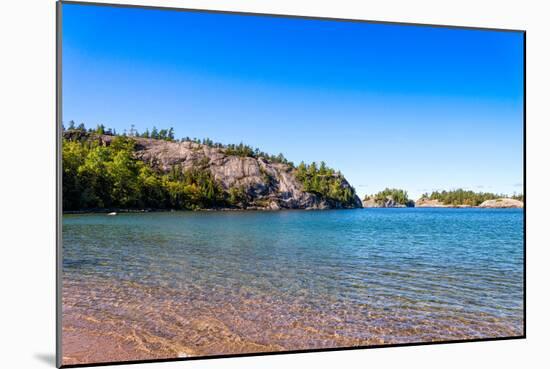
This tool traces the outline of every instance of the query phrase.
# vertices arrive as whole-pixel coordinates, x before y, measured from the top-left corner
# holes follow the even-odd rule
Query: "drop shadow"
[[[56,367],[56,358],[55,354],[47,353],[36,353],[34,356],[36,359],[42,362],[52,366],[52,367]]]

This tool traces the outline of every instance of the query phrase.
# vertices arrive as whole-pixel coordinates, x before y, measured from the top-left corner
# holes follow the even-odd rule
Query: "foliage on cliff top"
[[[173,128],[165,129],[158,129],[154,126],[150,132],[148,128],[141,133],[132,125],[129,130],[125,130],[121,133],[117,133],[116,130],[106,127],[102,124],[97,125],[95,129],[85,127],[84,123],[76,125],[74,121],[70,121],[67,130],[72,130],[90,133],[94,133],[104,135],[146,138],[156,139],[173,142],[192,142],[204,145],[210,147],[222,149],[228,155],[257,158],[263,158],[271,162],[278,163],[282,163],[294,168],[294,163],[286,159],[283,154],[273,155],[260,150],[244,143],[234,144],[224,144],[216,142],[209,138],[191,138],[187,136],[180,139],[175,139],[175,132]]]

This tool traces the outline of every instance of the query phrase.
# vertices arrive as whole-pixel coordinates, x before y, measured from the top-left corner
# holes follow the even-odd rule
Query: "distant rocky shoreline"
[[[476,206],[465,204],[446,204],[438,200],[422,199],[416,200],[415,207],[424,208],[524,208],[524,202],[514,199],[506,198],[502,198],[484,201],[480,205]]]
[[[430,208],[524,208],[524,198],[522,194],[514,194],[510,196],[504,194],[500,194],[485,192],[476,192],[469,190],[459,189],[436,191],[430,193],[424,193],[420,198],[415,201],[409,198],[406,190],[395,188],[387,188],[375,194],[365,196],[362,202],[363,208],[403,208],[407,207]]]
[[[408,207],[425,208],[490,208],[494,209],[519,208],[524,208],[524,203],[518,200],[509,198],[502,198],[485,201],[479,205],[475,206],[464,204],[446,204],[438,200],[434,200],[422,198],[412,203],[406,205],[397,203],[391,199],[383,202],[377,202],[373,199],[362,200],[363,208],[404,208]]]
[[[378,203],[371,199],[367,200],[363,200],[363,208],[409,208],[413,207],[420,208],[451,208],[455,209],[464,208],[506,209],[517,208],[524,208],[524,203],[518,200],[506,198],[498,198],[500,199],[488,200],[477,206],[461,204],[462,205],[445,204],[438,200],[420,199],[413,203],[415,205],[408,205],[399,204],[394,201],[389,200],[383,203]],[[141,213],[164,212],[174,212],[174,209],[155,209],[151,208],[143,209],[128,209],[110,208],[108,209],[87,209],[79,210],[65,211],[62,213],[67,215],[76,214],[99,214],[122,213]],[[209,211],[214,212],[221,211],[267,211],[290,210],[326,210],[324,209],[284,209],[257,207],[250,207],[245,209],[239,208],[209,208],[190,210],[179,210],[182,211]]]

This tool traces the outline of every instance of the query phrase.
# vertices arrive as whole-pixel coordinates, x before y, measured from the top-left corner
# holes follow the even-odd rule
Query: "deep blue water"
[[[160,337],[198,354],[245,352],[253,349],[239,341],[263,346],[264,350],[313,348],[399,342],[411,342],[518,335],[523,334],[523,210],[517,209],[367,209],[322,211],[234,212],[178,212],[107,215],[64,215],[63,222],[64,308],[68,316],[91,317],[122,330],[129,320],[132,329],[147,337]],[[197,319],[211,327],[204,332],[191,332]],[[105,325],[89,324],[80,328],[96,330],[107,329]],[[212,328],[224,324],[221,333]],[[176,321],[186,333],[180,334]]]

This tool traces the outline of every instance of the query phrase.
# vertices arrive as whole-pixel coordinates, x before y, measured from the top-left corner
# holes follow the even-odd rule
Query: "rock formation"
[[[521,201],[515,199],[505,198],[499,198],[501,199],[489,200],[485,201],[478,206],[481,208],[523,208],[525,204]]]
[[[250,157],[231,155],[227,155],[224,148],[214,147],[190,141],[180,142],[134,137],[136,142],[135,151],[135,156],[157,170],[166,173],[174,169],[184,171],[197,167],[209,170],[226,191],[237,188],[245,192],[250,201],[245,208],[252,209],[319,209],[358,208],[362,207],[360,199],[355,195],[351,201],[344,203],[320,194],[307,192],[303,190],[302,184],[296,177],[294,168],[288,164],[274,162],[262,157]],[[91,134],[83,132],[73,131],[64,133],[65,137],[71,139],[82,139]],[[116,137],[108,135],[98,135],[94,134],[94,138],[99,140],[103,144],[108,145]],[[352,187],[343,176],[335,175],[339,177],[342,189]]]

